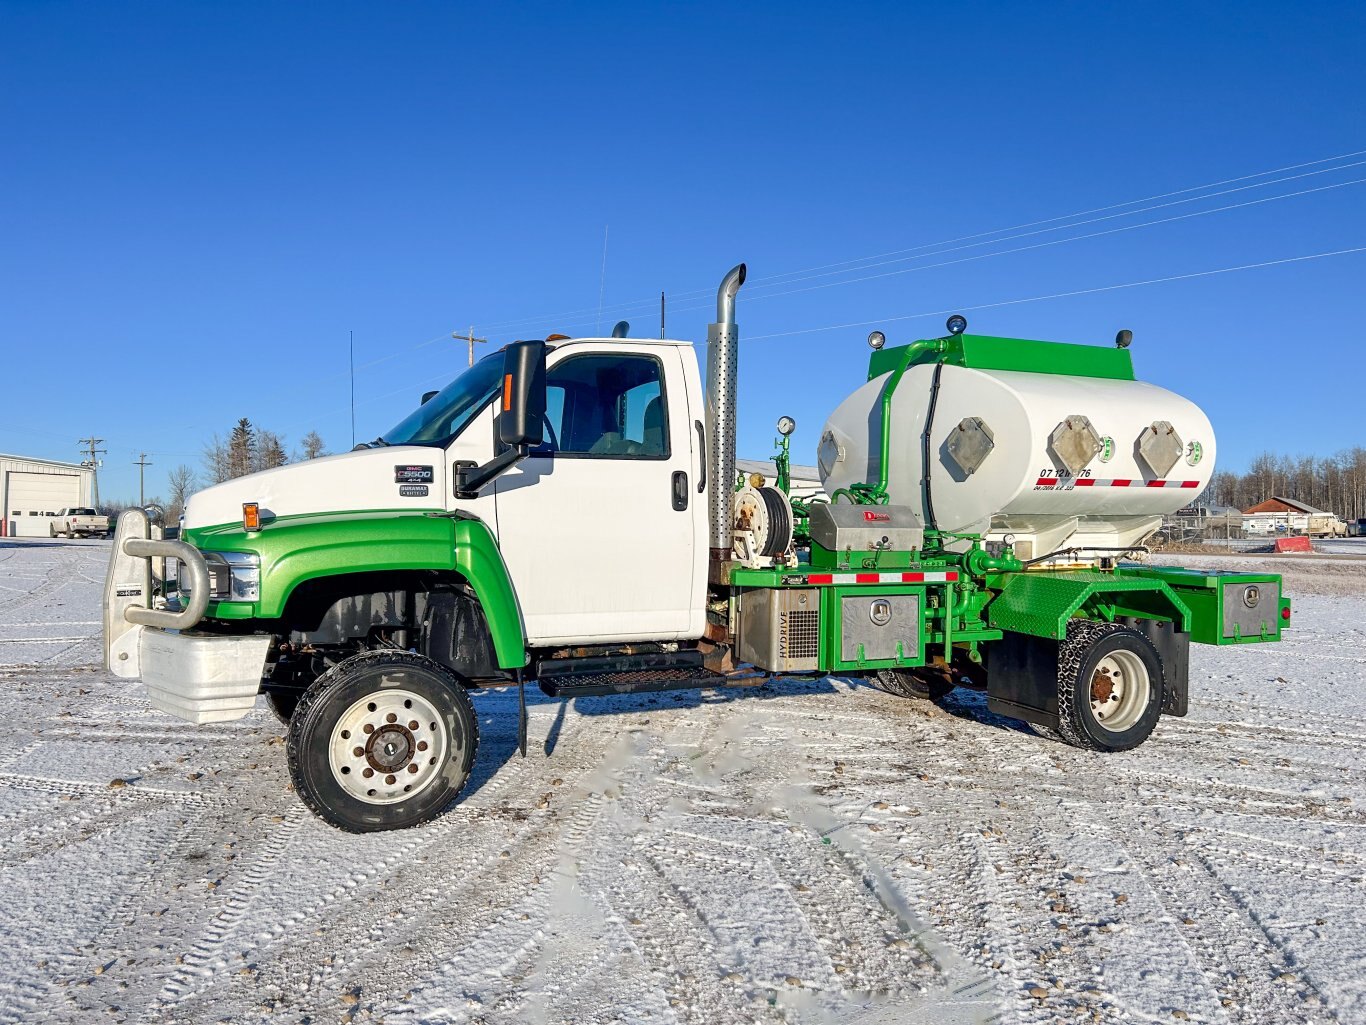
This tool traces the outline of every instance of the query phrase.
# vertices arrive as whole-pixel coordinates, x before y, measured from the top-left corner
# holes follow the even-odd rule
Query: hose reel
[[[748,565],[757,565],[766,560],[782,559],[792,546],[794,525],[791,507],[787,495],[775,487],[763,486],[757,488],[747,486],[733,496],[733,552],[736,559]]]

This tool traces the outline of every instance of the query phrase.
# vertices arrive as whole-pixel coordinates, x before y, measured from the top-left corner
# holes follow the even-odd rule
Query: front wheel
[[[1164,672],[1160,657],[1151,642],[1138,631],[1116,624],[1076,620],[1069,622],[1066,637],[1059,649],[1057,687],[1059,734],[1071,746],[1100,751],[1121,751],[1135,748],[1148,739],[1160,717],[1163,701]]]
[[[473,704],[460,678],[451,670],[424,656],[398,651],[372,651],[342,661],[317,678],[304,693],[288,722],[288,764],[297,792],[312,811],[330,824],[353,833],[412,827],[436,816],[456,797],[468,779],[478,742],[477,722]]]

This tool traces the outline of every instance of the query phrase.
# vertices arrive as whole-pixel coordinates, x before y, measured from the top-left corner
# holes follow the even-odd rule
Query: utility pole
[[[471,326],[467,335],[462,335],[457,332],[452,332],[452,339],[468,341],[468,366],[473,367],[475,362],[474,351],[475,344],[484,344],[488,343],[488,339],[482,338],[476,338],[473,333],[473,327]]]
[[[153,464],[147,460],[147,453],[141,452],[139,461],[134,464],[139,466],[139,507],[145,505],[144,488],[144,479],[145,467]]]
[[[665,293],[661,290],[660,301],[660,338],[663,339],[666,337],[665,330]]]
[[[350,380],[351,444],[353,451],[355,447],[355,389],[354,366],[354,331],[349,331],[350,361]]]
[[[87,451],[87,458],[82,461],[81,466],[92,468],[92,481],[93,499],[92,504],[98,512],[99,504],[98,477],[98,468],[101,461],[96,457],[100,454],[106,454],[107,450],[97,448],[96,446],[103,443],[104,439],[92,437],[85,439],[78,439],[78,444],[85,447]]]

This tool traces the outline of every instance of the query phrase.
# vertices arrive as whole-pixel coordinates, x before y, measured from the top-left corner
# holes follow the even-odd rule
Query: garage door
[[[78,474],[44,473],[13,471],[8,476],[7,498],[4,513],[15,536],[49,536],[51,519],[62,508],[80,506],[80,478]]]

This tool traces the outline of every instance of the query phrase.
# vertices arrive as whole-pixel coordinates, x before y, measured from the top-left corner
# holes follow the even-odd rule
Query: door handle
[[[707,455],[705,435],[702,421],[696,420],[695,425],[698,437],[700,458],[699,477],[697,489],[699,494],[704,492],[706,487],[706,477]]]
[[[688,506],[688,483],[686,471],[675,471],[672,476],[672,503],[674,511],[685,511]]]

